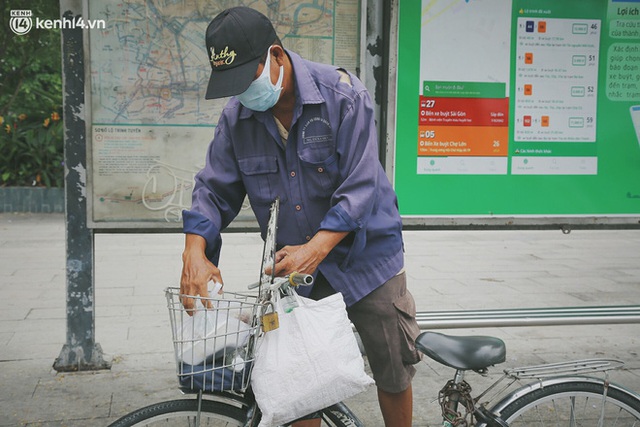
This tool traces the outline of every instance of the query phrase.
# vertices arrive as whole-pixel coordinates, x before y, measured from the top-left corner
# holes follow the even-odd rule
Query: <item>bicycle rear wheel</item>
[[[502,410],[500,416],[511,427],[560,427],[625,427],[640,426],[640,401],[637,396],[618,388],[607,387],[605,396],[605,388],[603,382],[576,381],[548,385],[526,394],[511,403]]]
[[[198,399],[180,400],[167,401],[151,405],[137,410],[121,418],[108,427],[154,426],[194,426],[197,415]],[[243,426],[246,419],[246,413],[243,409],[219,402],[203,400],[200,415],[200,426],[215,427]]]

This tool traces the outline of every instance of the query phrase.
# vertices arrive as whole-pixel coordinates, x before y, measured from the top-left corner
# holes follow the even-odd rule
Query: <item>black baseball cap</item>
[[[276,39],[277,35],[270,20],[260,12],[247,7],[234,7],[225,10],[215,17],[207,28],[205,37],[207,50],[212,70],[205,97],[207,99],[221,98],[240,94],[246,90],[252,82],[261,59]]]

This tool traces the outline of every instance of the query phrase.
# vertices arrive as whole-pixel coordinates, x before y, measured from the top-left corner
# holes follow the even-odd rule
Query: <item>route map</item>
[[[189,207],[193,176],[202,165],[206,149],[213,135],[216,122],[227,100],[205,100],[204,96],[211,70],[205,48],[204,33],[211,19],[224,9],[234,6],[247,6],[258,10],[270,18],[285,47],[313,61],[336,64],[355,72],[359,62],[359,37],[360,7],[359,0],[232,1],[172,0],[89,0],[89,18],[105,20],[107,28],[89,31],[90,61],[89,82],[91,127],[92,217],[96,226],[104,222],[168,221],[179,222],[181,210]]]

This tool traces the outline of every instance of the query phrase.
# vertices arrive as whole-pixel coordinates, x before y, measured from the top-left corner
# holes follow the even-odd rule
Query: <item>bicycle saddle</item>
[[[486,336],[451,336],[439,333],[431,332],[425,332],[420,334],[416,340],[416,348],[434,360],[445,365],[456,369],[465,370],[483,370],[490,366],[504,362],[506,359],[506,348],[504,342],[498,338]]]

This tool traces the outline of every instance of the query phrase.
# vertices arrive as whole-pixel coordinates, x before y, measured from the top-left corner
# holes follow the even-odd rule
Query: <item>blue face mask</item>
[[[280,71],[278,80],[275,85],[271,82],[270,53],[271,47],[269,49],[263,70],[258,78],[252,82],[250,86],[242,93],[236,96],[242,105],[252,110],[263,112],[273,107],[277,102],[280,96],[282,90],[283,72],[283,66],[280,66]]]

